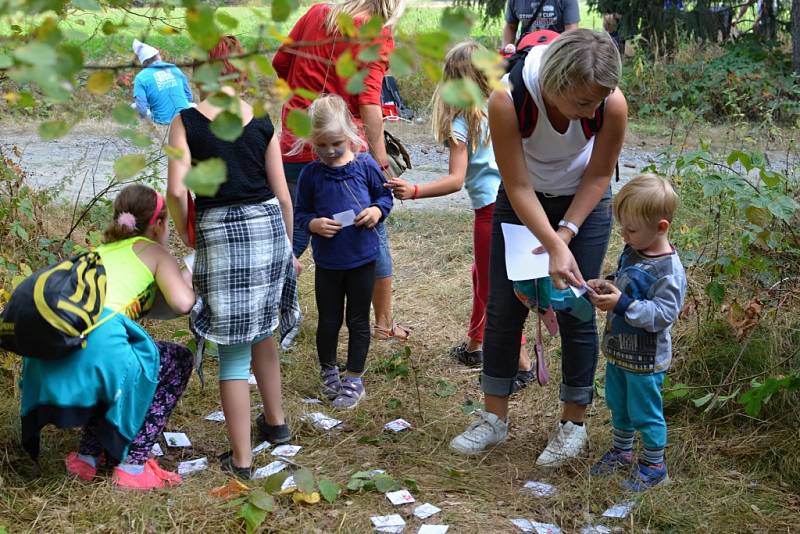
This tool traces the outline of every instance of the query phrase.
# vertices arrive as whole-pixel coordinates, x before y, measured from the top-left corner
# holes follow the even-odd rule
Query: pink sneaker
[[[68,454],[65,459],[65,465],[68,472],[77,477],[90,482],[95,476],[98,470],[90,464],[80,459],[77,452],[73,451]]]
[[[119,467],[115,467],[112,474],[112,481],[115,486],[126,489],[139,490],[161,489],[165,485],[164,480],[158,476],[149,463],[145,463],[142,474],[134,475],[126,472]]]
[[[182,478],[179,474],[162,469],[155,458],[150,458],[146,463],[159,478],[164,481],[167,486],[176,486],[181,484]]]

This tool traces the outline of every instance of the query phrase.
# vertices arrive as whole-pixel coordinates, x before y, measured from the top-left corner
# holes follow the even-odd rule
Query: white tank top
[[[529,177],[535,191],[555,196],[572,195],[576,191],[592,153],[594,137],[587,141],[582,128],[580,120],[571,120],[566,131],[562,134],[555,130],[551,124],[542,98],[539,80],[539,67],[542,55],[547,49],[546,44],[532,48],[526,58],[522,74],[525,85],[539,111],[536,126],[530,137],[521,139]]]

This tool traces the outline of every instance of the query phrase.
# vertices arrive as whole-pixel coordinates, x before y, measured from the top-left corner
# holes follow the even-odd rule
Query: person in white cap
[[[134,104],[141,118],[147,118],[158,124],[168,125],[174,116],[183,109],[190,107],[193,98],[187,77],[182,71],[173,64],[165,62],[160,57],[159,50],[134,38],[132,49],[144,68],[136,76],[134,80]]]

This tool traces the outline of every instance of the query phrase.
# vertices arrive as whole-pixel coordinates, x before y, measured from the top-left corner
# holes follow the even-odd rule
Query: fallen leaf
[[[294,503],[316,504],[320,502],[320,494],[317,492],[312,492],[311,494],[307,494],[299,491],[297,491],[293,494],[292,499]]]
[[[249,487],[238,480],[232,479],[225,485],[213,488],[209,491],[209,495],[225,499],[229,499],[237,496],[250,490]]]

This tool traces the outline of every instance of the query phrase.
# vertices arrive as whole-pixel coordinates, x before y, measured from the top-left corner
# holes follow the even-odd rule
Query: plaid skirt
[[[278,204],[274,200],[257,204],[237,205],[206,209],[198,213],[195,225],[197,238],[193,283],[198,298],[191,313],[191,327],[196,336],[224,345],[249,342],[264,335],[272,335],[279,325],[282,306],[296,304],[297,292],[292,263],[291,248]],[[299,323],[299,314],[288,312],[283,314],[288,319],[295,317]],[[287,328],[296,329],[296,325]]]

